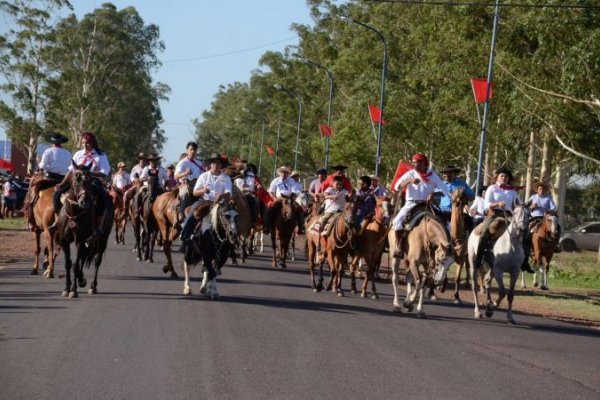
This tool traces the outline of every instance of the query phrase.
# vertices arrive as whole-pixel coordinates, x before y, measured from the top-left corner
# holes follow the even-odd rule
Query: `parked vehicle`
[[[563,251],[570,252],[577,250],[598,250],[600,243],[600,221],[596,221],[592,222],[588,222],[570,230],[564,232],[559,241],[559,246]]]

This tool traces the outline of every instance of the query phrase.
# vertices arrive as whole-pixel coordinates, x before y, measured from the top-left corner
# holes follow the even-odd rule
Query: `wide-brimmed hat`
[[[326,175],[327,173],[327,169],[323,168],[319,169],[316,172],[317,175],[323,174]]]
[[[536,192],[541,185],[543,187],[545,191],[549,190],[549,184],[543,181],[538,181],[533,184],[533,190]]]
[[[126,166],[125,162],[121,161],[117,164],[117,168],[125,168]]]
[[[60,144],[68,142],[68,137],[65,136],[59,133],[53,133],[55,132],[51,133],[48,139],[49,142],[53,144]]]
[[[221,165],[223,163],[222,156],[218,153],[211,153],[209,157],[205,160],[209,163],[211,163],[218,160]]]
[[[331,166],[331,170],[332,169],[336,171],[343,171],[348,168],[348,167],[344,165],[339,164],[337,165]]]
[[[157,161],[163,158],[155,153],[150,153],[145,159],[148,161]]]
[[[138,153],[138,157],[137,155],[138,160],[141,159],[146,159],[146,155],[142,152]]]
[[[175,165],[174,164],[170,164],[168,165],[167,165],[166,169],[169,170],[173,169],[173,170],[175,169]]]
[[[462,171],[461,168],[457,167],[453,165],[448,165],[443,168],[442,168],[440,172],[443,173],[454,172],[458,173]]]
[[[258,173],[258,169],[256,165],[252,163],[247,163],[246,167],[245,168],[245,172],[253,172],[251,173],[256,174]]]
[[[276,173],[281,175],[282,174],[287,174],[287,175],[291,174],[291,169],[289,167],[285,166],[280,166],[282,167],[277,168]]]
[[[299,178],[300,174],[299,171],[295,170],[293,170],[290,175],[291,177],[298,176]]]
[[[378,176],[374,175],[369,175],[369,177],[372,181],[375,180],[380,181],[380,178]]]
[[[508,175],[509,179],[509,182],[514,180],[514,175],[513,177],[512,171],[505,166],[502,166],[495,171],[495,177],[496,177],[501,174],[505,174]]]

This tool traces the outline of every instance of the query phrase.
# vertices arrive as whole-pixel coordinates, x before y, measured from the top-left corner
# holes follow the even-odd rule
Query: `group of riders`
[[[343,211],[348,201],[354,202],[354,229],[359,234],[369,220],[374,216],[377,197],[392,197],[377,176],[360,176],[356,190],[345,173],[346,165],[332,165],[333,174],[327,175],[326,169],[319,169],[305,193],[299,179],[299,173],[283,165],[276,170],[278,176],[267,186],[263,186],[254,163],[245,163],[232,177],[223,169],[229,165],[229,159],[215,152],[204,162],[197,159],[198,145],[190,141],[186,146],[186,152],[177,164],[164,168],[159,165],[160,157],[155,154],[139,154],[137,163],[128,174],[124,162],[118,163],[116,172],[112,173],[107,155],[99,148],[96,137],[87,131],[80,136],[81,149],[73,154],[63,147],[69,138],[55,133],[48,139],[53,145],[44,152],[39,165],[39,173],[31,180],[28,206],[28,223],[31,230],[39,229],[33,217],[33,208],[41,190],[54,185],[53,205],[56,216],[50,230],[55,229],[62,206],[62,195],[70,189],[72,171],[80,166],[88,167],[93,178],[91,186],[95,199],[97,234],[101,233],[102,222],[108,205],[114,201],[108,191],[120,192],[123,209],[128,209],[130,202],[140,193],[144,193],[145,182],[154,177],[158,178],[160,192],[178,189],[178,222],[181,227],[180,238],[184,247],[190,242],[199,223],[194,210],[207,203],[219,203],[231,200],[234,185],[244,194],[249,204],[253,221],[262,221],[263,233],[272,233],[274,216],[272,204],[283,198],[292,199],[298,234],[303,234],[306,229],[312,229],[324,236],[328,235],[326,227],[333,216]],[[483,188],[476,196],[470,186],[459,176],[461,169],[451,165],[440,170],[445,180],[432,170],[426,155],[417,152],[411,159],[412,167],[394,182],[392,190],[400,200],[396,206],[398,210],[389,228],[395,231],[396,248],[389,250],[398,258],[402,258],[407,251],[405,238],[412,213],[420,206],[427,205],[448,222],[452,205],[451,195],[459,188],[463,189],[468,201],[473,202],[465,211],[471,229],[482,222],[482,239],[475,264],[481,263],[494,235],[494,229],[499,220],[509,220],[514,206],[522,203],[514,183],[514,175],[505,167],[498,169],[490,186]],[[556,207],[545,181],[534,184],[534,193],[527,203],[531,211],[531,230],[535,229],[546,213],[556,213]],[[304,192],[318,208],[319,218],[309,227],[304,226],[307,210],[296,199]],[[524,244],[526,255],[530,250],[530,236],[526,236]],[[527,257],[522,268],[531,272]]]

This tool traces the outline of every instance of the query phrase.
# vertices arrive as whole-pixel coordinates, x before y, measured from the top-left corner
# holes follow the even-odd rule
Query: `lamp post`
[[[323,66],[317,63],[305,58],[298,56],[301,61],[307,64],[314,66],[315,68],[324,70],[327,74],[330,83],[329,92],[328,117],[327,124],[331,129],[332,105],[333,98],[334,92],[334,81],[332,72]],[[330,136],[326,136],[326,140],[325,157],[324,168],[328,169],[329,158],[330,150]]]
[[[281,125],[281,111],[279,111],[278,114],[278,121],[276,137],[276,142],[275,157],[273,171],[273,178],[271,179],[275,179],[277,166],[279,150],[279,144]]]
[[[294,170],[297,169],[299,149],[299,141],[301,128],[302,114],[302,100],[300,96],[296,93],[288,90],[281,86],[277,84],[273,86],[278,90],[285,92],[288,96],[296,98],[298,101],[298,117],[297,130],[296,141],[294,161]]]
[[[373,27],[349,17],[342,16],[342,20],[359,25],[375,33],[381,40],[383,42],[384,50],[383,62],[381,78],[380,99],[380,117],[378,126],[377,145],[377,150],[375,166],[375,175],[379,176],[381,160],[381,145],[383,125],[385,86],[385,82],[387,73],[387,44],[385,38],[381,32]]]
[[[259,154],[258,177],[259,176],[260,176],[262,164],[262,159],[264,147],[264,140],[265,126],[264,119],[262,123],[261,134],[261,138]]]

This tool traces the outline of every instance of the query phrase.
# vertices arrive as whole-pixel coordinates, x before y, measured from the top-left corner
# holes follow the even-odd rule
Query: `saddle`
[[[427,215],[432,215],[435,217],[439,217],[443,219],[441,210],[435,206],[433,206],[423,203],[424,204],[419,204],[412,209],[411,209],[406,218],[403,228],[404,232],[410,232],[415,226],[419,224],[422,219]]]

